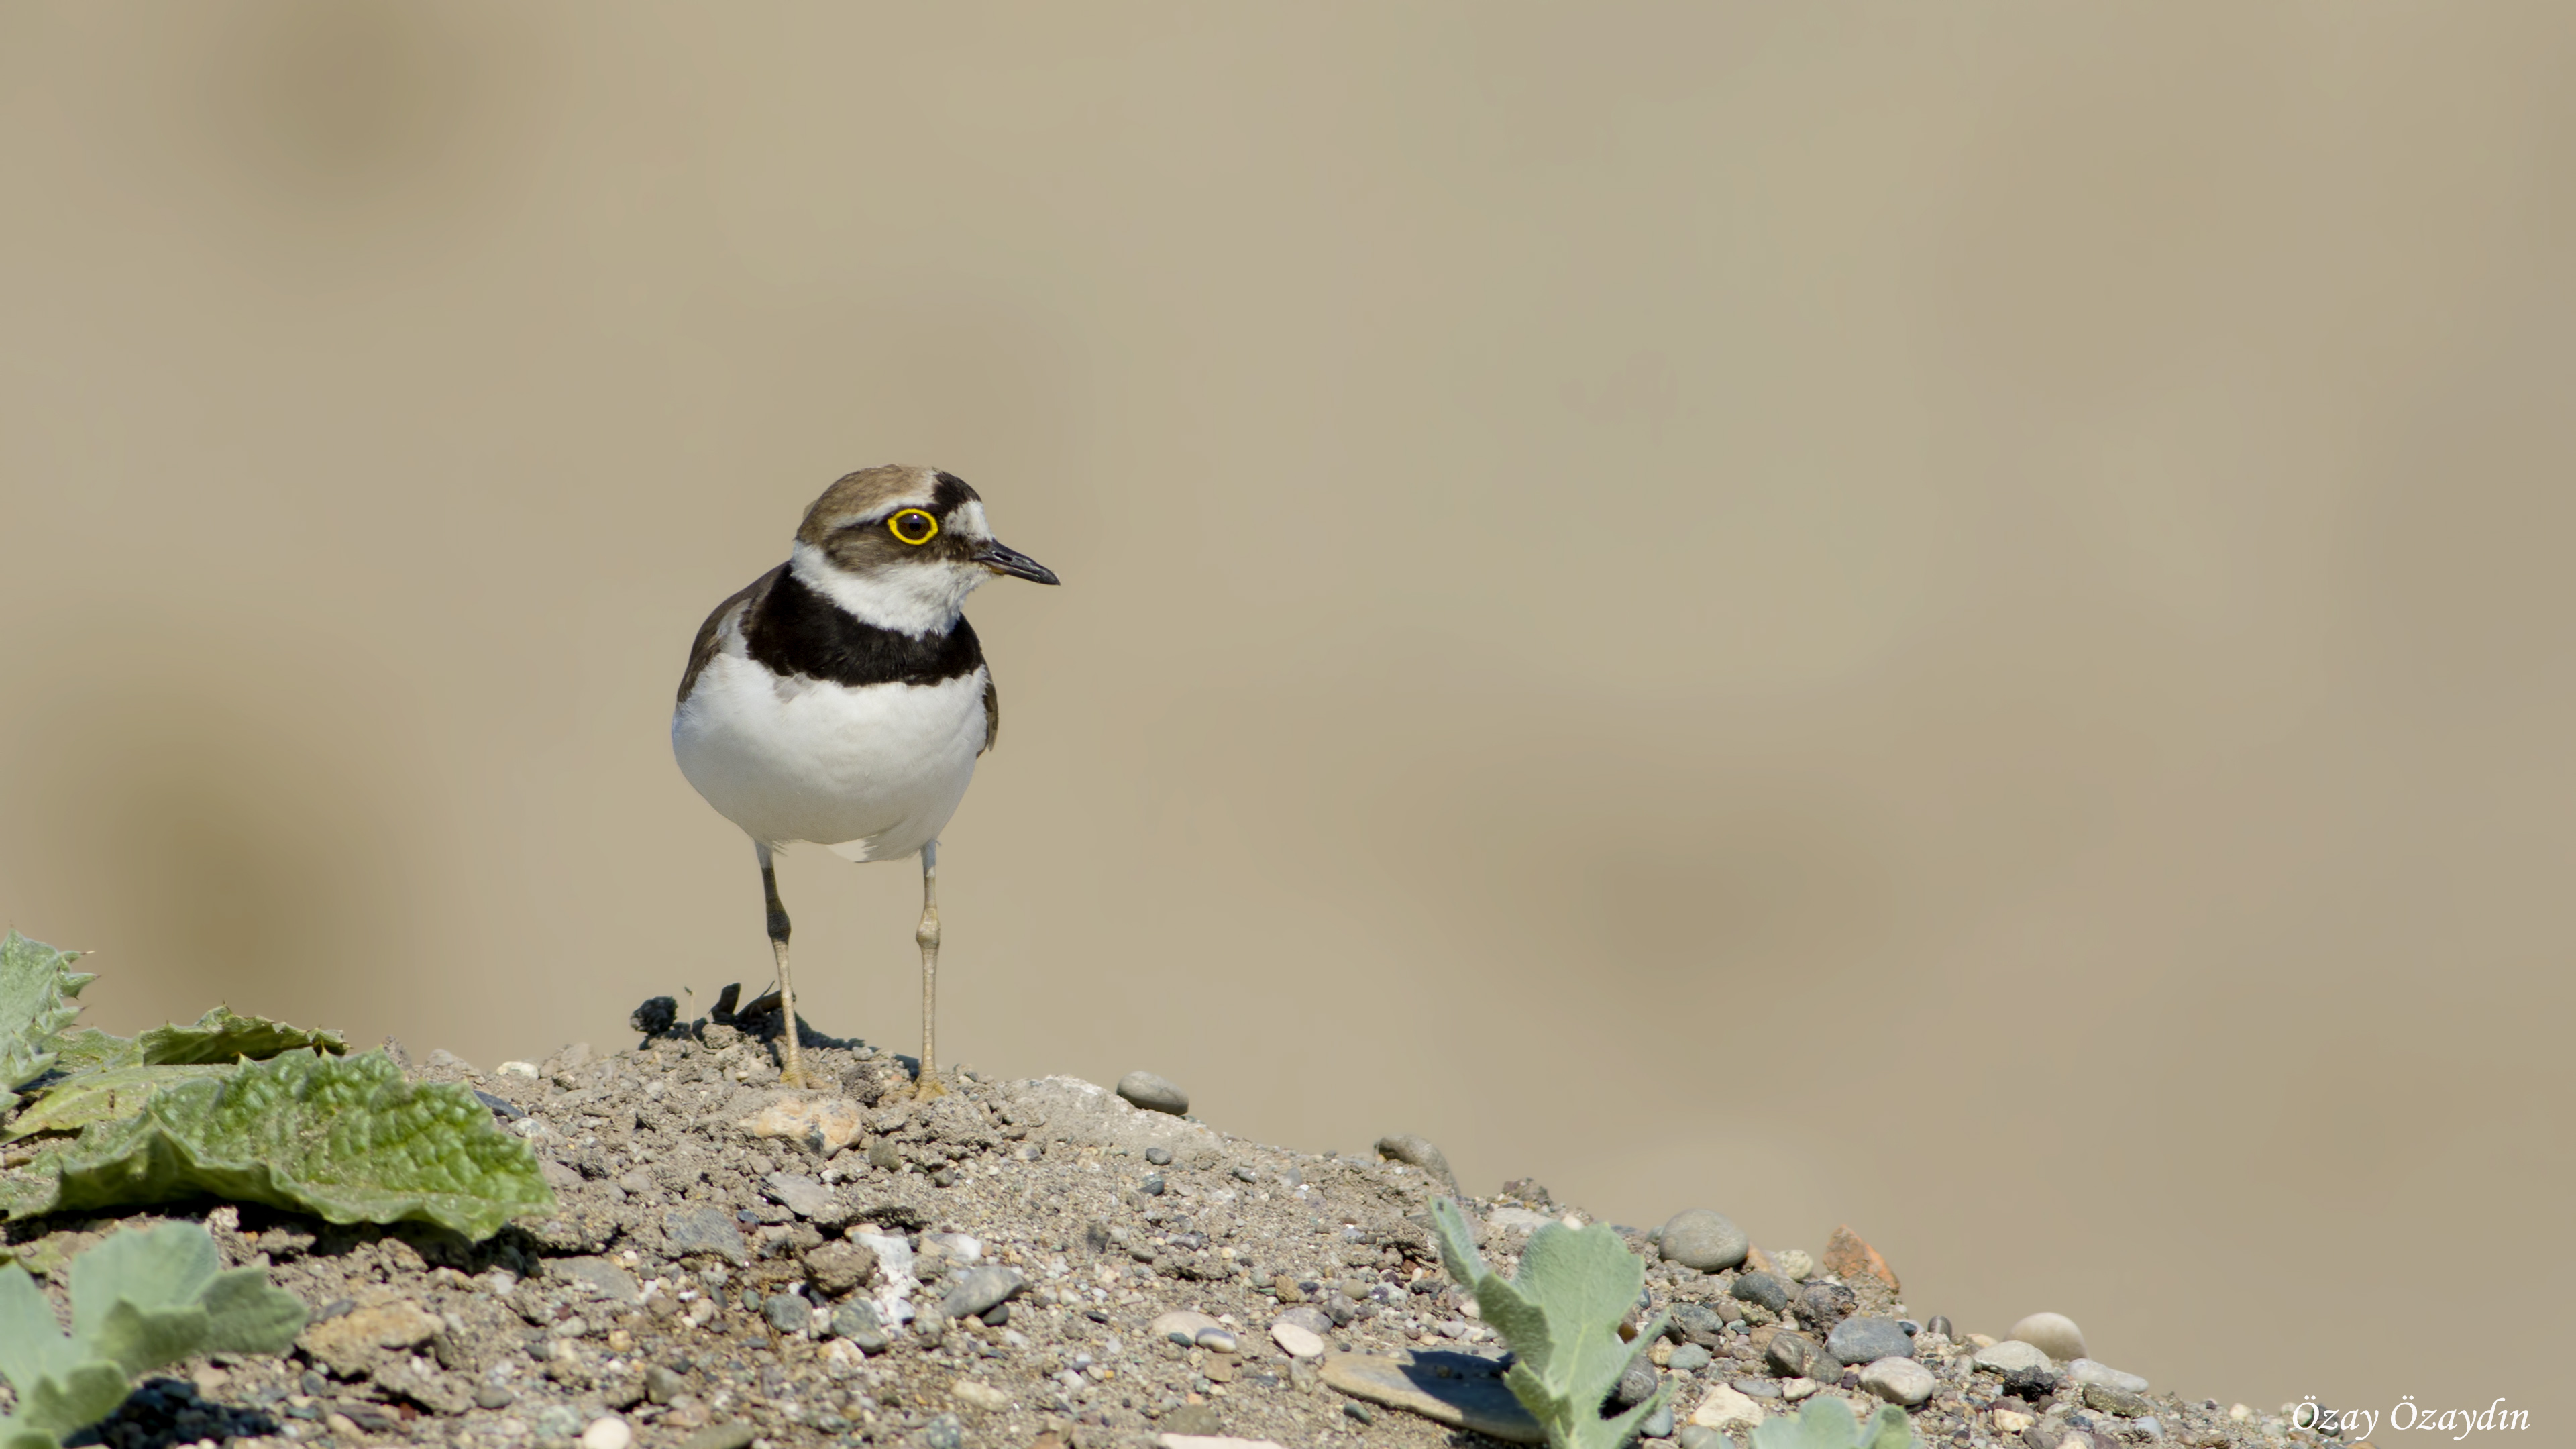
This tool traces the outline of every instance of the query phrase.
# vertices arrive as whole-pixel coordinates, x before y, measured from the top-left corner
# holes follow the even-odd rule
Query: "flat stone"
[[[1505,1386],[1492,1361],[1465,1354],[1426,1352],[1395,1355],[1336,1354],[1325,1359],[1322,1382],[1342,1394],[1421,1415],[1449,1427],[1465,1429],[1507,1442],[1536,1444],[1545,1441],[1543,1429]]]
[[[1657,1405],[1640,1423],[1639,1436],[1646,1439],[1666,1439],[1672,1435],[1675,1427],[1675,1417],[1672,1405],[1669,1399]]]
[[[1319,1334],[1301,1323],[1283,1319],[1272,1325],[1270,1332],[1275,1343],[1292,1358],[1309,1359],[1323,1356],[1326,1344]]]
[[[545,1267],[549,1275],[563,1277],[583,1289],[590,1298],[620,1305],[631,1305],[641,1302],[641,1288],[636,1278],[621,1266],[599,1257],[579,1257],[575,1258],[549,1260]]]
[[[2083,1397],[2088,1407],[2127,1418],[2140,1418],[2153,1414],[2156,1406],[2140,1393],[2097,1382],[2084,1384]]]
[[[764,1189],[771,1198],[800,1217],[815,1221],[824,1227],[837,1227],[849,1220],[849,1211],[838,1194],[814,1177],[782,1172],[770,1173],[764,1180]]]
[[[297,1339],[297,1345],[344,1377],[355,1377],[380,1351],[409,1350],[428,1343],[443,1327],[443,1321],[406,1300],[348,1312],[308,1327]]]
[[[1710,1349],[1697,1343],[1687,1343],[1673,1350],[1666,1367],[1677,1373],[1693,1373],[1706,1367],[1714,1359]]]
[[[1739,1392],[1758,1399],[1779,1399],[1782,1395],[1780,1384],[1772,1379],[1740,1378],[1731,1381],[1731,1386]]]
[[[1706,1426],[1691,1423],[1682,1425],[1678,1430],[1677,1439],[1680,1449],[1735,1449],[1735,1442],[1722,1431]]]
[[[1335,1326],[1333,1319],[1324,1309],[1310,1305],[1293,1308],[1281,1314],[1274,1322],[1283,1322],[1297,1324],[1308,1329],[1320,1337],[1331,1333]]]
[[[515,1402],[516,1396],[512,1391],[500,1385],[486,1382],[476,1386],[473,1395],[475,1406],[488,1410],[498,1410],[507,1407]]]
[[[1274,1440],[1256,1440],[1220,1435],[1181,1434],[1166,1432],[1157,1437],[1161,1449],[1283,1449]]]
[[[863,1244],[842,1240],[829,1242],[805,1252],[802,1257],[810,1285],[832,1298],[843,1297],[867,1283],[877,1269],[877,1257],[874,1250]]]
[[[2086,1346],[2081,1330],[2072,1319],[2058,1313],[2042,1312],[2029,1315],[2017,1322],[2005,1338],[2032,1344],[2058,1363],[2086,1357]]]
[[[2150,1387],[2149,1381],[2144,1377],[2124,1372],[2090,1359],[2079,1357],[2066,1364],[2066,1371],[2077,1383],[2088,1385],[2098,1384],[2132,1394],[2144,1394]]]
[[[1002,1411],[1009,1406],[1009,1397],[1003,1390],[975,1379],[960,1379],[951,1386],[950,1395],[969,1408],[986,1413]]]
[[[584,1429],[579,1440],[582,1449],[627,1449],[635,1442],[632,1428],[622,1418],[607,1416],[595,1420]]]
[[[681,1444],[680,1449],[746,1449],[760,1435],[753,1424],[739,1422],[711,1424],[690,1434]]]
[[[1748,1236],[1725,1216],[1706,1208],[1689,1208],[1677,1213],[1664,1224],[1658,1243],[1662,1258],[1702,1272],[1712,1272],[1741,1265],[1750,1245]]]
[[[1785,1310],[1791,1298],[1787,1282],[1769,1272],[1753,1271],[1737,1274],[1729,1291],[1732,1297],[1741,1302],[1757,1304],[1775,1314]]]
[[[1204,1330],[1222,1328],[1217,1320],[1204,1313],[1191,1310],[1173,1310],[1157,1316],[1148,1327],[1152,1336],[1158,1339],[1168,1339],[1183,1345],[1194,1344]]]
[[[1728,1385],[1719,1385],[1711,1390],[1692,1414],[1691,1423],[1707,1429],[1726,1430],[1740,1428],[1749,1429],[1761,1423],[1766,1414],[1754,1399]]]
[[[1439,1178],[1448,1185],[1453,1194],[1457,1192],[1457,1181],[1444,1155],[1437,1146],[1418,1134],[1406,1133],[1381,1137],[1374,1146],[1381,1158],[1401,1162],[1418,1168]]]
[[[1997,1432],[2008,1435],[2018,1435],[2030,1429],[2038,1421],[2032,1413],[1998,1407],[1990,1411],[1990,1420]]]
[[[862,1130],[861,1106],[845,1098],[784,1094],[774,1098],[734,1125],[737,1129],[757,1138],[784,1139],[797,1143],[820,1158],[857,1142]]]
[[[1869,1363],[1859,1374],[1860,1387],[1887,1401],[1908,1408],[1916,1407],[1928,1401],[1937,1387],[1936,1377],[1930,1369],[1908,1357],[1888,1357]]]
[[[872,1354],[885,1352],[893,1341],[874,1303],[866,1299],[853,1299],[837,1308],[831,1321],[831,1330],[837,1337],[849,1340],[855,1347]]]
[[[1117,1095],[1138,1108],[1177,1116],[1187,1114],[1190,1098],[1176,1085],[1152,1073],[1139,1070],[1123,1076],[1115,1086]]]
[[[941,1308],[951,1318],[977,1317],[1010,1299],[1026,1286],[1026,1280],[1014,1269],[996,1266],[984,1266],[970,1271],[943,1298]]]
[[[671,1210],[664,1215],[664,1231],[669,1254],[675,1258],[701,1254],[715,1256],[737,1267],[750,1263],[750,1254],[733,1213],[708,1203]]]
[[[1901,1291],[1898,1278],[1879,1252],[1846,1225],[1840,1225],[1829,1239],[1823,1252],[1822,1265],[1827,1272],[1848,1281],[1870,1278],[1879,1281],[1892,1291]]]
[[[1696,1303],[1681,1303],[1672,1309],[1673,1327],[1692,1344],[1709,1348],[1717,1347],[1722,1341],[1726,1319],[1721,1312]]]
[[[1784,1331],[1774,1335],[1766,1351],[1766,1361],[1781,1378],[1818,1377],[1838,1377],[1840,1364],[1822,1348],[1804,1335],[1793,1331]]]
[[[1893,1358],[1912,1360],[1913,1340],[1895,1320],[1865,1315],[1852,1315],[1835,1326],[1826,1343],[1826,1350],[1835,1360],[1847,1366],[1873,1363]]]
[[[2051,1369],[2055,1363],[2043,1350],[2023,1340],[2005,1340],[1979,1350],[1972,1361],[1975,1368],[2005,1374],[2032,1368]]]
[[[792,1334],[810,1329],[812,1305],[800,1295],[782,1292],[768,1297],[763,1306],[765,1316],[771,1327],[782,1334]]]
[[[1779,1384],[1781,1395],[1784,1399],[1792,1402],[1802,1400],[1815,1394],[1821,1387],[1816,1380],[1801,1376],[1782,1379]]]

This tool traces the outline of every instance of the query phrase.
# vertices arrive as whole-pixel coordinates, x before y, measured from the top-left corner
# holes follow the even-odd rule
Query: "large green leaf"
[[[481,1240],[515,1217],[553,1211],[556,1202],[526,1144],[494,1127],[489,1110],[463,1087],[410,1083],[382,1052],[336,1058],[298,1049],[264,1062],[244,1062],[226,1075],[166,1085],[133,1118],[90,1125],[76,1142],[42,1155],[7,1196],[10,1216],[147,1204],[204,1195],[274,1205],[338,1222],[422,1220]]]
[[[68,1271],[73,1330],[67,1335],[58,1327],[49,1304],[21,1267],[0,1268],[0,1370],[17,1390],[17,1413],[0,1422],[0,1449],[47,1449],[65,1435],[108,1416],[124,1401],[131,1378],[201,1354],[220,1351],[278,1353],[287,1349],[307,1318],[300,1300],[267,1284],[263,1268],[224,1270],[210,1234],[194,1223],[169,1223],[147,1230],[123,1230],[71,1259]]]
[[[143,1060],[140,1046],[135,1041],[92,1028],[82,1028],[61,1033],[56,1042],[57,1058],[53,1070],[66,1076],[141,1064]]]
[[[80,954],[30,940],[13,929],[0,942],[0,1111],[15,1104],[14,1089],[51,1069],[56,1061],[56,1036],[69,1026],[80,1010],[74,999],[95,976],[70,970]]]
[[[1882,1405],[1866,1424],[1856,1421],[1848,1402],[1837,1396],[1825,1395],[1815,1398],[1794,1416],[1767,1418],[1753,1430],[1751,1449],[1909,1449],[1920,1444],[1905,1410],[1893,1405]]]
[[[258,1017],[236,1015],[221,1005],[207,1012],[192,1026],[167,1025],[145,1031],[136,1039],[143,1062],[155,1065],[230,1064],[242,1058],[267,1059],[301,1047],[339,1055],[347,1049],[340,1033],[328,1030],[308,1030]]]
[[[1463,1216],[1453,1201],[1441,1197],[1432,1203],[1432,1218],[1446,1267],[1475,1295],[1480,1316],[1502,1333],[1517,1360],[1503,1381],[1540,1424],[1552,1449],[1606,1449],[1628,1443],[1644,1420],[1667,1401],[1667,1387],[1614,1418],[1603,1419],[1600,1409],[1627,1369],[1661,1332],[1662,1318],[1647,1324],[1632,1342],[1622,1342],[1617,1329],[1640,1294],[1645,1269],[1611,1229],[1597,1224],[1578,1230],[1550,1222],[1531,1237],[1515,1277],[1508,1281],[1488,1270],[1475,1250]]]
[[[55,1080],[44,1089],[42,1097],[15,1117],[0,1138],[12,1140],[41,1133],[75,1131],[89,1124],[135,1116],[152,1096],[167,1087],[190,1080],[227,1076],[233,1069],[229,1066],[187,1065],[150,1066],[128,1065],[86,1072]]]

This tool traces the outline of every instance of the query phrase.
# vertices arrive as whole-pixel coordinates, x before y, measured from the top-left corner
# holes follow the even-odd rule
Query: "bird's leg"
[[[789,970],[790,923],[777,890],[772,847],[760,842],[757,847],[765,895],[768,931],[778,976],[785,1026],[785,1056],[781,1079],[784,1084],[795,1088],[807,1085],[801,1062],[797,1011]]]
[[[940,927],[936,895],[936,840],[926,843],[920,852],[923,866],[924,906],[916,934],[923,961],[923,1044],[916,1095],[920,1100],[945,1095],[937,1076],[935,1060],[935,984],[940,936]]]

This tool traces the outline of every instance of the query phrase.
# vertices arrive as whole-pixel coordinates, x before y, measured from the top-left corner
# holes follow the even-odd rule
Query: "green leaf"
[[[120,1406],[128,1395],[128,1377],[112,1362],[94,1361],[81,1364],[61,1375],[37,1379],[21,1396],[19,1410],[12,1423],[58,1437],[105,1418]]]
[[[80,1028],[62,1033],[57,1039],[57,1059],[54,1070],[67,1076],[142,1064],[141,1049],[135,1041],[92,1028]]]
[[[464,1087],[410,1083],[380,1051],[344,1059],[298,1049],[265,1062],[245,1062],[223,1076],[164,1086],[133,1119],[92,1124],[72,1145],[42,1155],[31,1167],[54,1178],[50,1191],[26,1187],[9,1193],[11,1216],[149,1204],[203,1195],[273,1205],[339,1222],[421,1220],[482,1240],[517,1216],[554,1211],[555,1200],[526,1144],[494,1127],[490,1112]]]
[[[1882,1405],[1865,1427],[1857,1423],[1847,1402],[1836,1396],[1818,1396],[1795,1416],[1766,1419],[1752,1431],[1751,1449],[1909,1449],[1919,1443],[1907,1414],[1895,1405]]]
[[[79,954],[30,940],[13,929],[0,942],[0,1089],[13,1089],[52,1069],[56,1059],[56,1035],[69,1026],[80,1010],[73,998],[96,977],[69,969]],[[14,1091],[0,1090],[0,1110],[15,1104]]]
[[[230,1075],[230,1066],[169,1065],[165,1066],[130,1065],[87,1072],[57,1080],[43,1090],[42,1097],[15,1117],[0,1140],[13,1140],[40,1133],[75,1131],[91,1123],[135,1116],[152,1096],[164,1088],[184,1081]]]
[[[243,1058],[263,1060],[300,1048],[341,1055],[347,1049],[341,1035],[336,1031],[304,1029],[258,1017],[235,1015],[221,1005],[207,1012],[192,1026],[168,1025],[143,1032],[137,1040],[143,1062],[154,1065],[229,1064]]]
[[[1518,1273],[1509,1282],[1490,1272],[1475,1252],[1461,1210],[1445,1197],[1432,1203],[1432,1221],[1448,1271],[1475,1294],[1480,1315],[1512,1346],[1516,1361],[1503,1380],[1541,1426],[1554,1449],[1612,1449],[1629,1441],[1645,1418],[1666,1401],[1665,1389],[1617,1417],[1604,1419],[1600,1411],[1630,1364],[1651,1345],[1662,1324],[1661,1316],[1627,1343],[1617,1330],[1641,1290],[1645,1268],[1611,1229],[1597,1224],[1578,1230],[1552,1223],[1539,1228],[1524,1249]]]
[[[264,1268],[242,1267],[219,1273],[206,1290],[201,1301],[209,1317],[208,1331],[199,1351],[210,1353],[280,1354],[288,1350],[309,1318],[303,1303],[292,1294],[269,1285]]]

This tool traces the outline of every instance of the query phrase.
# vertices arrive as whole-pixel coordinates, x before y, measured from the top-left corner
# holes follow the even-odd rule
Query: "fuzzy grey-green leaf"
[[[347,1049],[340,1032],[304,1029],[258,1017],[235,1015],[222,1005],[205,1012],[193,1026],[167,1025],[142,1032],[136,1040],[143,1062],[154,1065],[229,1064],[244,1058],[261,1061],[301,1047],[340,1055]]]
[[[37,1161],[55,1178],[50,1191],[27,1191],[10,1202],[10,1216],[155,1203],[200,1195],[271,1204],[341,1222],[431,1221],[476,1239],[488,1238],[514,1217],[553,1211],[556,1202],[526,1144],[497,1130],[488,1111],[465,1088],[411,1083],[380,1051],[343,1059],[297,1049],[265,1062],[245,1062],[223,1077],[184,1082],[158,1092],[133,1119],[91,1125],[76,1142]]]
[[[12,1119],[4,1136],[8,1141],[47,1132],[72,1132],[93,1123],[134,1116],[151,1097],[168,1086],[193,1079],[228,1075],[232,1067],[203,1065],[136,1065],[110,1067],[51,1080],[40,1098]]]
[[[0,1089],[15,1089],[53,1067],[57,1035],[70,1025],[80,1010],[74,999],[95,976],[70,970],[80,954],[30,940],[12,929],[0,942]],[[9,1100],[0,1106],[15,1105],[8,1090],[0,1090]]]
[[[1908,1449],[1920,1443],[1905,1412],[1892,1405],[1882,1405],[1865,1427],[1856,1421],[1846,1401],[1833,1395],[1814,1398],[1795,1416],[1767,1419],[1753,1430],[1750,1449]]]

